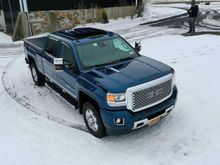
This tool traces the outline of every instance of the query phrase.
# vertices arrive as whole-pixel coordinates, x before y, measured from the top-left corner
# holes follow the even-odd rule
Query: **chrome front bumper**
[[[147,118],[145,119],[144,119],[134,122],[134,127],[132,128],[133,130],[141,128],[145,126],[149,125],[149,119]],[[174,107],[174,105],[166,109],[164,113],[155,117],[156,119],[156,117],[160,117],[160,119],[166,116],[171,112]]]

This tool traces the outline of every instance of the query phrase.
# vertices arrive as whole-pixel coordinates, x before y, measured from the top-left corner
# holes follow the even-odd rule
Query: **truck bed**
[[[25,42],[35,47],[38,47],[40,49],[44,49],[47,39],[47,36],[43,36],[45,37],[41,37],[26,39]]]

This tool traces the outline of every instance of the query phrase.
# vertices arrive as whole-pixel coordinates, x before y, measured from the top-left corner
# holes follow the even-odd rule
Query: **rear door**
[[[65,91],[73,97],[76,98],[77,91],[76,90],[76,81],[78,74],[77,75],[78,69],[76,63],[75,57],[73,53],[72,48],[67,44],[63,42],[62,41],[59,53],[59,58],[63,58],[64,66],[64,67],[63,71],[56,72],[56,79],[60,85],[64,88]]]
[[[45,58],[43,60],[44,71],[46,76],[47,77],[51,80],[57,82],[55,81],[56,79],[54,66],[53,62],[54,64],[54,59],[58,57],[58,53],[60,46],[60,42],[57,40],[53,38],[49,37],[48,36],[48,40],[47,45],[45,51]]]

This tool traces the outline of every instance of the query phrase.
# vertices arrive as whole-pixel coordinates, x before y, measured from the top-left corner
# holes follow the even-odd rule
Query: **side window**
[[[50,54],[55,57],[57,57],[57,52],[59,45],[58,41],[54,40],[55,39],[48,38],[48,44],[47,45],[46,52]]]
[[[69,65],[70,66],[74,66],[74,68],[76,64],[75,63],[74,59],[72,55],[72,51],[70,47],[65,44],[62,43],[61,46],[60,57],[63,58],[65,64]]]

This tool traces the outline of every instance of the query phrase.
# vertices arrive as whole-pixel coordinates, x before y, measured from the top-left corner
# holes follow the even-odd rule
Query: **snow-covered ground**
[[[21,43],[13,43],[10,37],[0,33],[0,145],[0,164],[9,165],[22,165],[26,164],[35,165],[47,165],[51,164],[56,165],[70,165],[74,164],[85,165],[89,164],[100,165],[123,164],[130,165],[137,164],[174,165],[179,164],[184,165],[188,164],[205,165],[209,164],[214,165],[220,165],[220,131],[219,127],[220,123],[220,113],[219,109],[220,105],[220,83],[219,72],[220,58],[219,54],[220,50],[220,36],[211,35],[191,36],[186,37],[179,35],[183,30],[178,31],[164,27],[154,27],[133,25],[132,29],[124,31],[122,29],[131,25],[134,21],[127,19],[124,21],[120,19],[107,25],[95,24],[94,27],[109,29],[116,31],[123,35],[131,43],[142,34],[142,49],[141,54],[157,59],[173,67],[176,71],[176,81],[179,91],[179,95],[177,105],[172,113],[158,124],[152,127],[144,128],[128,134],[120,136],[112,136],[101,139],[97,139],[85,131],[85,127],[81,116],[68,104],[47,87],[38,88],[32,82],[28,68],[24,61],[24,55]]]
[[[186,12],[186,11],[180,8],[168,8],[168,6],[162,6],[150,4],[146,5],[145,6],[144,12],[143,16],[143,19],[149,21],[154,21],[158,19],[158,18],[162,19],[160,18],[165,18],[173,16],[178,14],[182,14]]]
[[[186,12],[184,9],[175,8],[167,6],[151,5],[149,4],[148,6],[147,4],[144,10],[144,17],[138,18],[136,18],[136,16],[133,18],[129,17],[123,18],[118,18],[117,20],[111,19],[109,20],[110,24],[107,25],[99,23],[92,23],[84,25],[79,25],[78,27],[88,26],[93,27],[100,28],[108,30],[119,31],[119,30],[123,31],[126,29],[130,29],[135,27],[141,23],[143,23],[153,21],[164,18],[170,17],[175,15],[182,14]]]
[[[3,43],[11,43],[12,41],[11,37],[3,33],[0,33],[0,41],[1,45]]]

